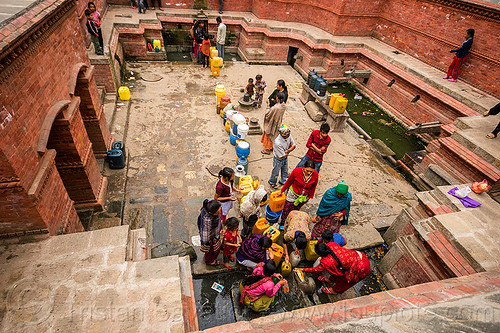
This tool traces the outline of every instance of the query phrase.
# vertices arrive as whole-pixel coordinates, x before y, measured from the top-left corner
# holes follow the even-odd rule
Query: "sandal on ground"
[[[486,138],[490,139],[494,139],[498,136],[493,134],[494,133],[490,133],[486,135]]]
[[[219,260],[215,260],[214,262],[210,263],[206,263],[206,265],[211,266],[219,266],[220,264]]]
[[[318,279],[318,281],[330,283],[332,282],[325,276],[319,276]]]
[[[232,256],[229,256],[229,260],[232,262],[235,262],[235,260],[234,256],[230,255]]]
[[[229,270],[233,269],[232,268],[232,266],[228,263],[223,263],[224,266]]]
[[[271,154],[271,151],[267,149],[263,149],[261,152],[262,154],[269,155]]]
[[[330,294],[334,295],[338,294],[330,287],[326,287],[324,285],[321,289],[322,292],[326,294]]]
[[[278,188],[277,184],[273,184],[269,182],[268,182],[271,188],[273,189],[277,189]]]

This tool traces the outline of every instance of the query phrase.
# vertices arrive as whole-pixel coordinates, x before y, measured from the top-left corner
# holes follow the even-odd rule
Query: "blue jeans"
[[[222,12],[223,11],[224,1],[225,0],[220,0],[220,3],[219,12]]]
[[[224,58],[224,45],[217,43],[216,44],[216,48],[218,51],[218,56],[222,58],[223,60]]]
[[[281,178],[280,183],[285,184],[286,181],[288,177],[288,158],[286,158],[282,160],[280,160],[273,156],[273,169],[269,180],[269,184],[276,185],[277,179],[280,172],[281,170]]]
[[[303,167],[305,163],[309,160],[311,159],[306,156],[308,155],[305,155],[297,165],[296,168],[301,167]],[[313,161],[315,166],[314,167],[315,170],[319,173],[322,163],[322,161]]]

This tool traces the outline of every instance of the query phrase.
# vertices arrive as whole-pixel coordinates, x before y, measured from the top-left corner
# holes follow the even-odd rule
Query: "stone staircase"
[[[428,153],[420,164],[413,169],[427,183],[430,178],[430,189],[438,185],[465,183],[486,179],[492,187],[489,193],[496,200],[500,202],[500,141],[487,139],[485,135],[493,129],[499,121],[498,117],[488,117],[477,116],[473,117],[458,117],[453,124],[449,124],[442,127],[444,137],[439,138],[430,142],[426,149]]]
[[[0,256],[0,277],[3,282],[0,286],[0,293],[7,296],[1,301],[0,308],[4,309],[0,327],[0,332],[16,332],[37,330],[47,332],[72,331],[107,332],[173,332],[194,331],[198,330],[189,258],[174,256],[146,260],[144,239],[145,229],[130,230],[128,225],[92,231],[38,239],[32,243],[16,242],[12,239],[2,240]]]
[[[408,287],[416,284],[469,275],[478,272],[498,269],[500,265],[500,248],[496,241],[499,236],[498,226],[500,222],[500,205],[485,193],[478,195],[472,192],[469,196],[473,199],[482,203],[481,207],[473,208],[465,208],[459,200],[446,192],[456,186],[439,186],[430,191],[417,193],[418,205],[403,210],[383,236],[390,249],[379,265],[379,269],[385,283],[390,288]]]

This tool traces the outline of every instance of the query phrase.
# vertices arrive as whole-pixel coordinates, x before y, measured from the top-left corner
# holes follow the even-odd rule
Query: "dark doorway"
[[[290,46],[288,51],[287,62],[289,65],[293,67],[296,60],[295,57],[296,53],[297,55],[298,49],[298,48]]]

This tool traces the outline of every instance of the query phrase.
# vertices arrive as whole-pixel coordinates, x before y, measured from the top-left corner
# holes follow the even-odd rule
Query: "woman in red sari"
[[[322,292],[329,294],[338,294],[342,293],[370,274],[370,263],[366,255],[360,252],[343,248],[336,243],[332,242],[327,245],[323,243],[317,243],[315,247],[316,253],[322,257],[318,266],[310,268],[303,269],[303,272],[312,273],[320,273],[326,270],[330,273],[330,277],[323,276],[319,276],[318,280],[324,282],[327,286],[322,287]]]

